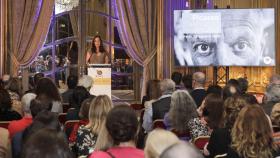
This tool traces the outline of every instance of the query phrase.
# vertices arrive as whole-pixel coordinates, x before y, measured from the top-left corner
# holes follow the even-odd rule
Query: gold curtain
[[[12,40],[11,38],[12,44],[12,52],[10,53],[12,64],[11,74],[16,75],[18,70],[19,66],[28,66],[31,62],[37,55],[39,51],[42,46],[47,35],[54,7],[54,0],[11,0],[11,5],[12,31]]]
[[[156,1],[150,0],[135,1],[129,0],[117,0],[117,8],[120,20],[120,24],[118,28],[120,32],[121,39],[124,44],[127,48],[128,53],[137,63],[143,67],[143,79],[141,96],[145,95],[146,89],[146,83],[151,77],[152,72],[149,64],[156,54],[157,50],[157,30],[156,32],[157,25],[156,21],[157,17],[157,9]]]

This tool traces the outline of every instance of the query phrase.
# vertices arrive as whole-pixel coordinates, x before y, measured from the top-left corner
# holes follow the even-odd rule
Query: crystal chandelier
[[[55,0],[55,14],[58,14],[63,12],[72,10],[73,8],[78,6],[79,4],[79,0]]]

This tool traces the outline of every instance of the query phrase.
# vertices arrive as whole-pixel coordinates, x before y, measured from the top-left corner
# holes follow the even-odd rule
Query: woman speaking
[[[88,64],[109,64],[109,56],[107,54],[106,50],[104,48],[103,43],[101,37],[97,35],[97,36],[94,37],[92,41],[92,45],[91,49],[88,50],[86,56],[86,60]]]

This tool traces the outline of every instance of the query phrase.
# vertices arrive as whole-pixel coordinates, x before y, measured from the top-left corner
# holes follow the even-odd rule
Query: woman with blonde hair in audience
[[[173,128],[180,133],[184,133],[185,132],[190,131],[191,137],[193,140],[198,137],[201,136],[206,136],[210,135],[210,133],[208,129],[200,120],[198,114],[196,110],[196,105],[194,101],[190,95],[186,90],[177,90],[172,94],[171,99],[170,109],[168,113],[165,115],[164,119],[164,123],[169,129]]]
[[[177,143],[179,140],[177,136],[173,133],[169,131],[161,129],[156,129],[152,131],[151,131],[148,136],[146,142],[145,149],[144,147],[145,158],[159,158],[160,154],[167,148],[172,145]]]
[[[94,150],[97,138],[104,123],[106,119],[108,113],[112,107],[112,102],[110,98],[106,95],[99,95],[93,99],[90,105],[89,114],[89,123],[86,125],[81,125],[78,130],[77,135],[76,143],[74,145],[75,150],[77,151],[77,155],[79,156],[83,155],[87,155],[91,153]]]
[[[208,145],[204,147],[204,155],[208,157],[208,158],[212,158],[216,155],[227,153],[228,148],[231,142],[231,138],[230,133],[238,114],[242,108],[248,105],[244,98],[240,96],[234,96],[226,99],[224,103],[224,107],[222,119],[222,123],[221,128],[217,128],[212,131]]]
[[[231,136],[232,140],[231,147],[228,152],[228,157],[245,158],[273,158],[280,155],[279,148],[274,144],[272,136],[272,130],[270,126],[266,115],[264,111],[261,106],[254,104],[256,105],[245,106],[240,112],[232,129]]]

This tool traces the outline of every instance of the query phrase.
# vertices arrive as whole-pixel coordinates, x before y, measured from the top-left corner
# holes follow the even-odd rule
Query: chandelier
[[[58,14],[63,12],[72,10],[73,8],[78,6],[79,4],[79,0],[55,0],[55,14]]]

